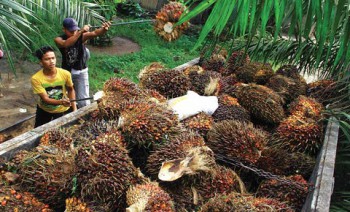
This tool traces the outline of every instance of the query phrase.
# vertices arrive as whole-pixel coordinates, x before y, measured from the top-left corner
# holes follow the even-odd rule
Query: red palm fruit
[[[220,78],[219,83],[219,94],[227,94],[231,96],[235,96],[231,94],[234,93],[234,86],[237,82],[238,84],[238,80],[235,74],[231,74],[231,75]]]
[[[315,99],[319,102],[323,104],[325,106],[328,104],[332,103],[332,99],[341,95],[344,93],[339,91],[343,89],[339,85],[339,84],[333,80],[329,79],[322,79],[308,84],[307,95],[307,96]]]
[[[288,109],[290,114],[293,115],[301,116],[311,118],[316,120],[320,120],[322,117],[323,105],[313,98],[301,95],[290,104]]]
[[[146,66],[141,69],[138,75],[139,82],[139,86],[142,88],[143,86],[144,88],[143,83],[146,79],[147,80],[148,75],[158,72],[165,69],[165,67],[162,63],[158,62],[154,62]]]
[[[306,95],[307,88],[307,84],[304,78],[299,74],[300,72],[296,66],[292,65],[282,65],[276,72],[276,74],[278,74],[294,79],[294,80],[297,85],[298,91],[297,89],[297,94],[300,95]]]
[[[260,198],[248,197],[248,198],[252,203],[255,208],[255,211],[262,212],[272,212],[277,211],[289,212],[293,212],[297,211],[293,209],[285,203],[272,198]]]
[[[209,49],[213,47],[205,47],[201,52],[199,63],[199,64],[204,70],[211,71],[220,72],[220,74],[225,67],[224,66],[226,62],[227,56],[227,50],[219,45],[217,45],[213,48],[215,49]]]
[[[267,83],[266,86],[272,89],[273,90],[282,97],[285,104],[287,104],[294,100],[296,98],[302,93],[298,92],[299,88],[298,85],[293,78],[287,77],[283,75],[277,74],[273,76],[272,76]]]
[[[246,195],[240,194],[241,193],[231,192],[233,193],[225,194],[219,194],[210,199],[205,203],[202,205],[199,211],[201,212],[226,211],[256,211],[254,206],[252,202],[247,199]]]
[[[185,128],[195,132],[204,137],[206,137],[207,133],[212,127],[212,126],[214,123],[214,119],[209,115],[203,112],[202,112],[195,115],[181,121]]]
[[[71,133],[70,134],[67,130],[61,129],[52,129],[42,134],[44,135],[40,138],[39,145],[49,146],[52,145],[62,149],[67,150],[69,149],[71,144],[73,141]]]
[[[232,52],[228,59],[227,63],[227,67],[222,73],[223,76],[228,76],[236,72],[238,68],[244,66],[244,65],[249,63],[250,61],[249,55],[246,52],[242,51],[235,51],[233,52]]]
[[[263,85],[267,83],[267,82],[274,74],[274,72],[272,68],[271,64],[267,63],[263,63],[255,62],[254,63],[250,63],[250,64],[254,65],[256,70],[253,81],[258,84],[259,84]]]

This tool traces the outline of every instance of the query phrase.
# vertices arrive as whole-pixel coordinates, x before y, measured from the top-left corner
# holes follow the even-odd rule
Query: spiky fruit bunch
[[[315,99],[324,105],[331,103],[331,99],[340,95],[339,89],[340,90],[341,89],[334,80],[323,79],[308,84],[307,95],[308,96]]]
[[[230,95],[235,84],[238,83],[238,80],[235,74],[232,74],[228,76],[221,77],[219,81],[219,94],[228,94]]]
[[[239,103],[250,112],[251,116],[259,121],[269,124],[278,124],[285,117],[282,98],[275,92],[271,89],[266,87],[266,86],[254,84],[243,84],[237,85],[237,90],[236,88],[235,94],[238,99]]]
[[[152,62],[152,63],[146,66],[141,69],[138,75],[139,82],[139,86],[142,87],[143,87],[143,81],[146,80],[148,75],[165,69],[165,65],[159,62]]]
[[[217,45],[213,48],[215,49],[209,49],[213,47],[205,47],[201,52],[200,58],[199,60],[199,64],[204,70],[208,70],[218,72],[222,72],[223,69],[226,62],[227,54],[227,50],[219,45]]]
[[[290,114],[300,116],[311,118],[318,120],[320,119],[322,115],[323,105],[316,100],[316,99],[300,95],[299,97],[290,104],[288,109]]]
[[[219,105],[234,106],[232,105],[236,106],[240,105],[237,98],[231,96],[227,94],[222,94],[218,96],[218,99]]]
[[[204,72],[205,72],[203,68],[201,66],[197,65],[193,65],[191,66],[190,66],[184,69],[183,71],[186,76],[189,76],[190,73],[195,72],[198,74],[200,74]]]
[[[213,150],[216,155],[220,155],[222,157],[232,158],[236,160],[251,164],[256,162],[260,156],[260,152],[264,147],[267,141],[266,133],[264,131],[257,129],[250,123],[243,123],[238,121],[232,120],[226,120],[214,124],[212,129],[208,132],[207,136],[208,138],[206,144]]]
[[[206,136],[207,132],[211,129],[214,122],[213,118],[209,115],[203,112],[202,112],[195,115],[181,121],[181,122],[185,127],[186,128],[195,132],[204,137]]]
[[[188,76],[189,76],[191,82],[192,88],[190,89],[196,92],[200,95],[213,95],[213,94],[218,92],[218,83],[221,76],[219,73],[211,71],[200,72],[202,73],[194,72],[190,72]]]
[[[128,212],[138,211],[171,212],[175,211],[173,202],[170,196],[164,190],[160,188],[158,184],[149,182],[149,183],[135,185],[130,187],[127,192],[126,197],[127,195],[127,204],[130,206],[125,210]]]
[[[232,52],[228,59],[227,64],[227,68],[222,72],[223,76],[227,76],[233,74],[231,73],[235,73],[239,66],[240,67],[241,67],[250,62],[250,60],[249,56],[246,52],[242,51],[235,51],[233,52]]]
[[[150,96],[147,99],[154,102],[159,103],[164,103],[168,100],[166,98],[157,91],[153,89],[144,89],[145,92],[147,96]]]
[[[279,74],[275,74],[277,75],[272,76],[267,83],[266,86],[272,89],[273,90],[282,97],[285,104],[287,104],[294,100],[294,99],[300,95],[300,92],[298,92],[298,85],[295,81],[295,80],[289,77],[284,76]]]
[[[250,122],[250,117],[249,112],[238,103],[238,99],[226,94],[223,94],[218,97],[219,102],[219,106],[216,110],[212,115],[212,118],[213,116],[215,122],[219,122],[225,120],[235,120],[245,122]]]
[[[109,142],[101,138],[86,145],[84,145],[79,149],[76,156],[77,172],[78,173],[77,177],[81,195],[84,201],[91,201],[98,202],[101,204],[108,205],[110,211],[111,210],[121,207],[125,207],[126,199],[125,193],[129,185],[132,185],[140,182],[141,178],[137,170],[133,165],[126,149],[117,143]]]
[[[107,119],[117,119],[119,115],[120,109],[120,104],[127,101],[137,98],[141,98],[145,97],[144,92],[134,83],[127,79],[119,78],[111,78],[104,83],[104,88],[105,96],[99,101],[98,106],[101,114]]]
[[[49,208],[49,206],[41,202],[28,192],[24,192],[16,191],[14,188],[6,186],[2,186],[4,187],[0,187],[0,211],[5,212],[23,211],[30,212],[39,212],[37,211],[45,212],[49,212],[54,211]]]
[[[239,193],[233,192],[232,193],[225,195],[227,194],[221,194],[217,195],[210,199],[204,204],[201,207],[200,212],[209,212],[218,211],[216,212],[223,211],[255,211],[255,208],[251,201],[250,201],[243,195]]]
[[[282,175],[287,176],[291,175],[298,174],[302,175],[305,179],[309,179],[311,175],[316,162],[314,158],[303,153],[297,152],[291,152],[278,148],[267,148],[262,151],[261,156],[255,165],[259,168],[272,173],[276,175]]]
[[[322,143],[323,132],[321,123],[313,119],[301,116],[291,115],[280,123],[276,129],[270,141],[270,145],[275,147],[285,149],[291,152],[303,152],[311,155],[315,155],[321,147]]]
[[[86,203],[83,202],[79,199],[75,197],[73,197],[65,200],[65,206],[66,204],[65,212],[91,212],[94,210],[92,210],[88,207]]]
[[[179,19],[184,12],[185,12],[186,8],[184,5],[179,2],[169,2],[168,4],[164,5],[156,15],[156,19],[154,27],[155,32],[165,40],[167,41],[171,41],[175,40],[180,37],[180,36],[183,32],[185,30],[189,27],[189,22],[185,22],[179,25],[174,27],[174,24],[179,21]]]
[[[277,211],[290,212],[294,212],[296,211],[283,202],[277,200],[272,198],[260,198],[248,197],[248,200],[252,202],[253,206],[255,207],[255,211],[264,212],[272,212]]]
[[[169,142],[158,147],[151,152],[147,160],[147,166],[146,164],[147,173],[154,179],[158,178],[157,177],[163,162],[178,159],[184,158],[194,149],[200,147],[205,147],[204,139],[200,136],[192,132],[187,132],[185,131],[178,135],[179,136],[170,137]],[[204,155],[204,159],[207,158],[208,164],[205,166],[211,166],[213,157],[212,153],[208,151],[209,155]]]
[[[181,96],[186,94],[187,91],[191,89],[191,84],[190,80],[182,71],[176,70],[166,70],[157,72],[148,75],[147,79],[143,82],[143,86],[144,88],[153,89],[157,91],[162,95],[167,98],[173,98]]]
[[[39,145],[49,146],[52,145],[65,150],[69,149],[70,146],[73,141],[72,136],[68,132],[63,129],[52,129],[42,134],[44,135],[40,138]]]
[[[300,211],[306,199],[308,192],[308,185],[306,180],[300,175],[294,175],[285,178],[285,181],[279,181],[275,179],[271,179],[263,181],[260,185],[256,193],[257,197],[262,197],[273,198],[279,201],[287,203],[293,210]]]
[[[52,147],[40,147],[40,149],[45,149],[45,152],[38,152],[34,151],[28,153],[23,161],[19,166],[18,174],[21,176],[19,184],[25,190],[34,193],[37,198],[53,207],[58,207],[64,204],[66,197],[70,194],[73,183],[72,181],[75,174],[75,169],[74,156],[71,154],[51,146]],[[52,153],[44,153],[49,151]]]
[[[254,82],[258,84],[262,84],[262,85],[266,84],[269,79],[274,75],[274,72],[272,68],[271,64],[267,63],[263,63],[255,62],[253,63],[249,63],[251,64],[254,66],[255,66],[256,71],[254,77]]]
[[[299,73],[299,71],[297,67],[293,65],[285,65],[281,67],[276,71],[276,74],[278,74],[294,79],[294,80],[297,85],[296,87],[299,88],[295,91],[297,91],[295,95],[306,95],[307,88],[307,84],[305,79]]]
[[[178,133],[179,129],[179,121],[176,114],[164,106],[151,102],[128,102],[122,106],[122,109],[119,121],[119,126],[123,136],[125,136],[126,141],[131,145],[142,146],[149,146],[154,144],[159,143],[168,136],[174,134]]]
[[[239,82],[248,83],[253,83],[255,79],[255,77],[257,70],[255,65],[251,64],[245,64],[245,65],[238,67],[234,73],[236,76]]]

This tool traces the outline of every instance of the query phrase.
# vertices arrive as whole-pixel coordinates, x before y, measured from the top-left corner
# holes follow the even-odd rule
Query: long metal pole
[[[129,24],[142,23],[149,22],[153,22],[153,20],[151,19],[145,19],[143,20],[130,21],[126,22],[119,22],[111,24],[111,26],[124,25]],[[100,26],[90,26],[90,28],[98,28],[102,26]]]

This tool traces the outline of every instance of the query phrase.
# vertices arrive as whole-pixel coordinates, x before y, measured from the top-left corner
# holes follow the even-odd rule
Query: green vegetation
[[[123,25],[112,27],[111,31],[109,32],[111,37],[116,36],[124,37],[132,40],[140,45],[141,51],[129,54],[121,55],[107,55],[92,53],[89,62],[90,84],[92,93],[102,89],[103,83],[104,82],[111,77],[122,77],[130,79],[135,82],[137,82],[137,77],[139,70],[153,62],[161,62],[168,68],[172,68],[185,63],[199,56],[199,51],[191,51],[195,43],[197,38],[193,35],[190,36],[186,35],[181,36],[178,40],[169,43],[163,40],[155,34],[151,23],[143,23],[141,24],[137,24]],[[116,48],[118,48],[118,44],[116,44]]]

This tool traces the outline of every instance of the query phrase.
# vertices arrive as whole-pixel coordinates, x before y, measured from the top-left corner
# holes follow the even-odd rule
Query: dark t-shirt
[[[82,40],[83,36],[80,36],[74,45],[71,46],[67,48],[59,48],[60,51],[62,55],[62,68],[71,71],[72,68],[79,70],[85,69],[87,66],[86,56],[85,55],[87,54]],[[64,40],[67,40],[68,36],[64,34],[59,36],[60,37]]]

